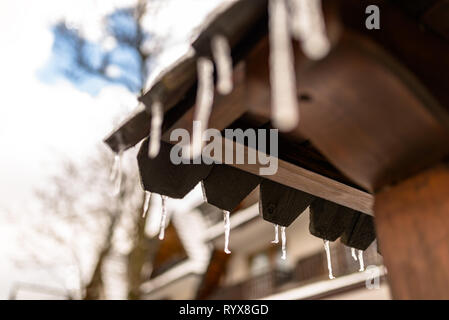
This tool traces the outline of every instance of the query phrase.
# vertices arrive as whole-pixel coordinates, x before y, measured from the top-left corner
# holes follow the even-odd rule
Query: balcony
[[[268,272],[254,277],[234,285],[219,288],[209,299],[220,300],[235,300],[258,299],[273,293],[281,286],[291,281],[293,273],[279,270],[272,270]]]
[[[281,270],[275,269],[233,285],[221,287],[209,297],[209,299],[222,300],[235,300],[258,299],[280,292],[288,288],[294,288],[306,285],[322,280],[328,279],[328,273],[326,256],[323,249],[323,251],[298,260],[294,268],[290,271]],[[359,263],[352,258],[350,249],[338,243],[336,243],[332,246],[331,255],[333,271],[334,276],[339,277],[357,272],[359,268]],[[372,245],[364,253],[364,261],[365,267],[371,265],[382,265],[382,257],[377,253],[376,246]]]

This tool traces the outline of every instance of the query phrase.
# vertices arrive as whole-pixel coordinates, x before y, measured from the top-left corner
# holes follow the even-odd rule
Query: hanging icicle
[[[329,279],[334,279],[335,277],[333,276],[332,267],[330,251],[329,241],[328,240],[324,240],[324,246],[326,254],[327,259],[327,263],[329,274]]]
[[[202,137],[204,130],[208,128],[208,123],[213,102],[214,89],[213,76],[213,64],[208,58],[200,57],[197,62],[198,84],[194,121],[199,121],[200,126],[200,130],[193,130],[192,139],[192,158],[196,158],[201,155],[203,144]]]
[[[122,157],[123,151],[118,151],[120,152],[116,154],[114,158],[114,163],[111,171],[110,178],[114,183],[113,196],[118,196],[121,190],[122,174]]]
[[[355,262],[356,260],[357,262],[357,257],[355,248],[351,248],[351,255]]]
[[[231,52],[230,46],[225,36],[219,35],[215,35],[212,40],[212,51],[216,66],[217,72],[217,90],[220,94],[225,95],[229,94],[233,88],[232,70],[233,71]]]
[[[166,201],[167,197],[163,195],[161,195],[161,203],[162,211],[161,215],[160,226],[159,239],[162,240],[164,239],[165,235],[166,215],[167,217],[166,206]]]
[[[151,123],[149,143],[148,154],[149,158],[154,158],[158,155],[160,148],[161,130],[163,119],[163,109],[162,104],[158,101],[154,101],[151,106]]]
[[[279,243],[279,225],[275,224],[274,223],[275,236],[273,241],[270,242],[276,244]]]
[[[301,42],[302,50],[307,57],[314,60],[318,60],[324,58],[330,50],[330,43],[326,34],[324,19],[322,12],[321,0],[292,0],[291,3],[292,10],[291,23],[291,29],[294,37]]]
[[[293,55],[288,23],[288,16],[286,0],[269,0],[269,14],[270,66],[271,97],[272,117],[273,125],[283,131],[289,131],[295,128],[299,121],[299,113],[297,101],[297,95]]]
[[[145,218],[148,210],[149,208],[150,201],[151,197],[151,193],[149,191],[145,191],[144,205],[143,208],[142,217]]]
[[[115,154],[114,159],[114,161],[111,170],[109,179],[112,181],[114,181],[116,179],[117,175],[118,167],[120,159],[119,158],[119,154]]]
[[[228,247],[229,247],[230,228],[230,212],[225,210],[223,210],[224,224],[225,236],[225,240],[224,251],[226,254],[230,254],[231,252]]]
[[[363,272],[365,269],[364,265],[363,250],[358,250],[358,257],[359,263],[360,269],[359,267],[359,272]]]
[[[207,197],[205,188],[204,183],[205,182],[201,181],[201,185],[203,200],[205,202],[207,202]]]
[[[281,246],[282,254],[281,258],[282,260],[286,260],[286,252],[287,254],[286,247],[286,228],[285,226],[281,226],[281,239],[282,243]]]
[[[122,178],[122,162],[124,146],[121,132],[118,132],[116,136],[118,148],[118,152],[116,153],[114,157],[114,161],[110,175],[110,180],[114,182],[114,188],[112,194],[114,196],[118,196],[121,190]]]

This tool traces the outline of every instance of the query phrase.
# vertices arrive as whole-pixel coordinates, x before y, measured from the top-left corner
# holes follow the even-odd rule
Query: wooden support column
[[[398,299],[449,299],[449,165],[438,165],[398,184],[376,194],[374,210],[375,211],[378,240],[388,272],[393,298]]]

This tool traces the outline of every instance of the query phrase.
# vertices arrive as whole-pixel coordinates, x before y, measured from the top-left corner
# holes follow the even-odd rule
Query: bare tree
[[[64,161],[60,172],[50,179],[47,187],[43,190],[38,190],[37,195],[40,200],[42,216],[38,219],[34,227],[34,233],[27,236],[24,240],[24,248],[27,252],[27,259],[18,260],[30,267],[30,262],[43,268],[67,267],[72,266],[76,271],[76,275],[78,279],[77,292],[70,295],[86,299],[99,299],[104,298],[104,288],[103,269],[105,261],[112,251],[114,234],[119,226],[129,235],[129,240],[134,237],[133,227],[126,221],[136,221],[136,217],[140,217],[142,198],[143,193],[139,185],[139,180],[136,166],[132,158],[123,159],[122,168],[122,182],[118,195],[113,195],[113,185],[109,180],[110,170],[112,163],[109,151],[99,147],[97,153],[88,161],[82,165],[69,160]],[[66,286],[64,279],[60,279],[61,286]]]
[[[114,237],[118,228],[125,228],[130,242],[130,251],[124,258],[127,268],[126,277],[129,299],[141,299],[140,287],[143,281],[142,270],[151,249],[145,235],[146,218],[141,217],[144,199],[137,174],[137,169],[128,163],[123,165],[122,187],[116,197],[111,197],[111,185],[108,178],[111,165],[111,154],[100,148],[88,163],[81,165],[69,160],[63,161],[62,171],[51,179],[49,183],[52,187],[38,192],[44,210],[45,220],[35,228],[35,239],[39,238],[42,242],[51,241],[54,247],[62,248],[62,253],[56,258],[60,264],[76,266],[78,275],[77,296],[84,299],[104,299],[104,267],[106,259],[114,250]],[[62,21],[56,24],[53,29],[55,36],[53,50],[60,57],[65,57],[58,66],[63,75],[75,84],[94,78],[102,80],[104,85],[113,84],[123,85],[132,92],[142,93],[148,74],[149,60],[161,50],[160,40],[144,30],[142,21],[145,15],[154,15],[162,5],[163,0],[137,0],[135,7],[118,9],[104,18],[105,30],[105,38],[112,39],[115,45],[110,48],[106,48],[83,37],[81,31],[70,27],[66,22]],[[43,267],[49,266],[55,263],[54,258],[43,257],[42,252],[36,252],[36,243],[33,244],[30,256],[35,263]],[[92,256],[93,265],[86,267],[86,255]],[[89,247],[89,255],[86,250],[86,246],[80,245],[81,239]],[[152,40],[151,51],[145,45]],[[111,72],[114,68],[120,72]],[[153,4],[149,10],[149,3]]]
[[[29,292],[33,292],[46,295],[55,298],[60,298],[68,300],[72,300],[73,298],[68,292],[60,289],[49,286],[37,284],[28,283],[24,282],[19,282],[14,284],[10,291],[8,300],[16,300],[18,295],[21,291]]]
[[[142,93],[149,71],[150,60],[161,52],[163,40],[160,36],[150,33],[143,28],[143,20],[145,16],[155,16],[163,5],[165,0],[136,0],[136,7],[126,8],[119,8],[103,18],[104,24],[103,38],[94,43],[83,35],[83,31],[72,27],[72,25],[63,20],[56,23],[53,27],[54,38],[53,51],[55,57],[52,61],[52,70],[56,68],[59,73],[76,85],[80,85],[96,79],[102,81],[100,85],[95,86],[100,88],[107,85],[114,84],[122,85],[134,93]]]

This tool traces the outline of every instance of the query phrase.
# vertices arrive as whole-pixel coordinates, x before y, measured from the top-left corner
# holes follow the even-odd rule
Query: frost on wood
[[[199,121],[200,125],[200,130],[193,130],[192,139],[192,157],[195,158],[201,155],[203,144],[202,138],[203,132],[207,128],[213,102],[214,89],[213,76],[213,64],[209,59],[201,57],[197,62],[198,84],[194,121]]]
[[[158,154],[160,149],[161,129],[163,118],[163,109],[162,104],[158,101],[154,101],[151,106],[151,123],[149,143],[148,154],[150,158],[155,158]]]
[[[332,265],[330,251],[329,241],[328,240],[324,240],[324,246],[326,254],[327,259],[327,263],[329,274],[329,279],[333,279],[335,278],[333,275],[332,269]]]
[[[230,228],[230,212],[225,210],[223,210],[224,223],[225,235],[225,240],[224,251],[226,254],[230,254],[231,252],[228,247],[229,247]]]
[[[149,191],[145,191],[145,196],[143,209],[142,216],[144,218],[146,217],[147,211],[148,211],[151,197],[151,193]]]
[[[284,260],[286,260],[286,231],[286,227],[282,226],[281,227],[281,236],[282,246],[281,244],[282,254],[281,259]]]
[[[224,36],[220,35],[215,35],[212,40],[212,51],[216,66],[217,72],[217,90],[220,94],[225,95],[229,94],[233,88],[232,69],[233,71],[231,52],[229,44],[227,40]]]
[[[326,34],[325,24],[322,12],[321,0],[291,0],[292,11],[291,24],[291,29],[294,36],[297,39],[301,42],[302,49],[304,53],[308,58],[316,60],[324,58],[328,53],[330,49],[330,43]]]
[[[294,68],[293,52],[291,44],[288,22],[288,17],[287,8],[285,0],[270,0],[269,2],[270,60],[271,104],[273,125],[283,131],[289,131],[295,128],[299,121],[299,112],[297,103],[296,84]]]
[[[166,205],[166,201],[167,197],[163,195],[161,195],[161,200],[162,212],[161,216],[160,225],[159,239],[162,240],[164,239],[165,235],[166,218],[167,214]]]
[[[279,243],[279,226],[276,224],[274,224],[275,236],[273,241],[271,242],[275,244]]]

